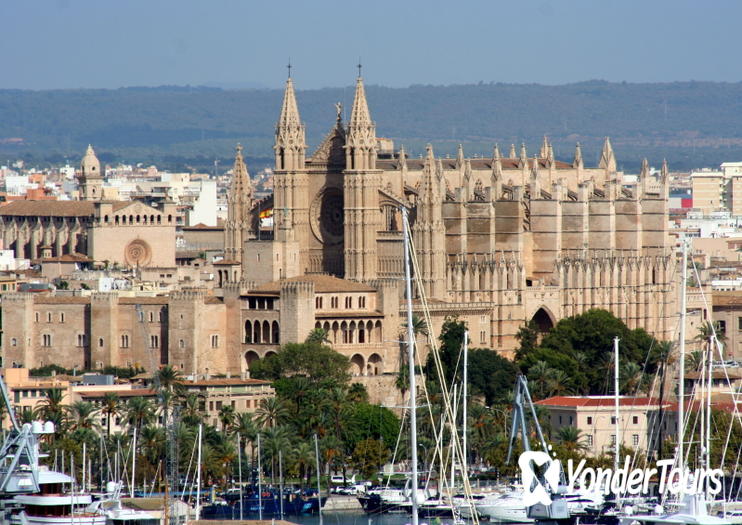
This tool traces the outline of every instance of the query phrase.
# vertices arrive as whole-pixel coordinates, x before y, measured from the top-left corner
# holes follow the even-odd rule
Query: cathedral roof
[[[264,284],[250,291],[259,292],[269,292],[276,293],[280,292],[283,283],[300,282],[310,282],[314,283],[315,289],[315,293],[350,292],[372,292],[376,290],[373,287],[353,281],[338,278],[333,276],[321,274],[308,274],[306,275],[274,281]]]
[[[44,216],[67,217],[81,217],[93,215],[95,210],[95,203],[92,201],[51,201],[17,200],[0,207],[0,215],[7,216]]]
[[[473,170],[491,170],[494,162],[492,158],[480,158],[468,159]],[[377,159],[376,165],[378,169],[387,170],[396,170],[400,169],[400,161],[397,159]],[[422,170],[425,163],[425,158],[412,158],[408,157],[406,160],[408,170]],[[501,160],[502,169],[516,169],[520,168],[520,163],[519,159],[503,158]],[[458,169],[456,157],[449,159],[440,159],[442,166],[444,170],[453,170]],[[556,161],[554,166],[558,169],[571,169],[572,165],[568,163],[560,161]],[[548,159],[538,159],[539,167],[548,169]]]

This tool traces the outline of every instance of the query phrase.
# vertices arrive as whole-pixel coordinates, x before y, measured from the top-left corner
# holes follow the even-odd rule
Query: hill
[[[495,141],[506,152],[510,144],[525,142],[532,152],[545,134],[551,138],[558,158],[571,159],[576,141],[580,141],[588,164],[596,163],[603,138],[610,135],[622,168],[636,169],[645,155],[656,166],[666,156],[673,169],[688,169],[742,158],[742,83],[682,82],[658,84],[637,84],[591,81],[558,86],[505,84],[435,86],[415,85],[405,88],[367,87],[367,95],[378,135],[392,138],[413,154],[421,154],[427,141],[433,143],[438,154],[452,154],[461,142],[468,154],[490,155]],[[235,142],[242,142],[254,169],[271,162],[273,133],[283,91],[266,89],[223,90],[218,88],[165,86],[154,88],[125,88],[114,90],[0,90],[0,159],[24,158],[36,162],[57,162],[68,157],[76,162],[89,142],[94,144],[103,161],[138,161],[176,168],[188,165],[200,168],[212,166],[215,157],[230,163]],[[316,146],[335,121],[334,102],[341,101],[348,110],[352,102],[353,87],[298,91],[297,96],[311,146]]]

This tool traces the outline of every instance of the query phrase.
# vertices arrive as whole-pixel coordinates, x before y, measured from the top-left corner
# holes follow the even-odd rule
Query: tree
[[[370,478],[383,467],[384,464],[390,459],[391,455],[390,451],[381,441],[373,439],[366,439],[357,443],[351,456],[351,466],[360,472],[364,478]]]
[[[204,416],[201,406],[204,401],[202,397],[194,393],[188,393],[183,400],[181,404],[181,415],[182,421],[191,426],[197,426],[203,422]]]
[[[45,397],[40,403],[36,410],[35,417],[45,421],[50,421],[54,423],[57,435],[63,432],[62,427],[65,421],[65,410],[63,405],[64,397],[64,393],[62,389],[53,388],[45,391]]]
[[[497,404],[507,399],[512,393],[518,371],[514,363],[489,349],[474,348],[469,351],[468,379],[472,396],[484,395],[486,405]]]
[[[281,424],[288,415],[288,410],[283,400],[277,397],[271,397],[262,399],[256,412],[256,416],[255,421],[259,426],[273,428]]]
[[[516,339],[519,341],[520,345],[516,353],[516,359],[518,359],[532,351],[538,346],[538,337],[539,333],[537,324],[532,319],[531,321],[523,325],[516,334]]]
[[[412,319],[412,323],[413,333],[416,337],[419,335],[429,336],[429,333],[426,321],[418,316],[413,314]],[[402,324],[406,334],[407,328],[407,322],[406,321]]]
[[[312,343],[289,343],[281,347],[278,352],[253,363],[251,370],[251,376],[261,379],[274,380],[303,376],[315,385],[329,382],[340,385],[346,385],[350,378],[349,372],[350,364],[349,359],[325,345]]]
[[[569,453],[582,453],[587,451],[588,447],[584,442],[584,438],[581,430],[573,426],[566,426],[560,428],[557,435],[558,440]]]
[[[317,327],[310,332],[305,340],[305,344],[313,344],[322,345],[330,342],[327,331],[322,328]]]
[[[106,434],[109,438],[110,436],[111,418],[120,414],[121,408],[120,399],[116,393],[112,392],[106,392],[103,398],[100,412],[106,419]]]
[[[91,402],[81,401],[76,401],[69,406],[68,409],[72,423],[72,430],[83,429],[92,429],[98,427],[97,423],[93,420],[93,416],[96,411],[96,407]]]
[[[222,426],[222,432],[228,432],[232,425],[235,419],[235,410],[233,406],[224,404],[219,410],[218,418]]]
[[[154,420],[155,416],[155,411],[151,401],[144,397],[133,397],[127,402],[125,410],[126,416],[129,421],[129,423],[134,425],[138,432],[141,432],[143,426],[148,424]]]

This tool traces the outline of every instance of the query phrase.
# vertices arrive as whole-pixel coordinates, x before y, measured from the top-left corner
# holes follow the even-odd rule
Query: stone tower
[[[94,200],[99,201],[102,197],[103,173],[101,172],[100,163],[91,145],[88,145],[85,155],[81,162],[81,168],[78,180],[81,200]]]
[[[292,78],[288,77],[280,115],[276,128],[274,149],[275,153],[274,186],[274,214],[276,241],[284,241],[305,240],[308,235],[309,211],[308,179],[305,167],[306,148],[305,129],[300,119]]]
[[[250,212],[253,206],[252,187],[247,168],[242,155],[242,146],[238,144],[236,148],[236,155],[233,170],[233,174],[229,193],[227,197],[228,205],[228,216],[225,228],[225,256],[226,260],[241,262],[244,248],[244,243],[248,238],[251,227],[251,219]]]
[[[419,260],[421,277],[427,298],[444,299],[446,295],[446,288],[445,265],[446,261],[445,248],[445,226],[443,222],[442,205],[444,199],[445,183],[442,178],[442,174],[438,170],[431,145],[427,145],[427,153],[420,180],[419,191],[419,201],[416,217],[412,230],[412,234]]]
[[[381,187],[381,170],[377,170],[376,163],[377,158],[375,125],[371,119],[365,95],[363,80],[359,75],[357,80],[354,100],[347,132],[345,148],[346,156],[346,168],[343,174],[344,202],[344,265],[346,278],[358,281],[368,281],[377,278],[377,233],[381,228],[381,215],[379,211],[379,191]]]

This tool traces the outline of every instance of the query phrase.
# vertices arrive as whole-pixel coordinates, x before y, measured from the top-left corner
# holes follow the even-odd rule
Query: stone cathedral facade
[[[314,153],[309,152],[292,79],[288,78],[275,136],[274,196],[257,204],[252,199],[246,168],[238,151],[226,231],[227,263],[239,265],[238,279],[226,293],[244,297],[269,282],[301,281],[303,276],[327,274],[378,289],[401,288],[403,272],[401,206],[408,206],[421,277],[437,332],[446,316],[456,315],[468,323],[473,346],[488,347],[510,355],[517,346],[517,330],[532,319],[544,331],[561,318],[596,308],[609,309],[632,328],[641,327],[663,340],[671,337],[671,317],[675,314],[674,251],[667,231],[668,173],[666,162],[658,178],[651,177],[645,160],[637,185],[624,187],[611,144],[607,138],[597,167],[586,167],[579,144],[569,162],[557,160],[547,138],[535,155],[513,145],[504,155],[496,145],[490,157],[467,158],[460,146],[456,158],[439,158],[429,145],[424,155],[414,159],[377,136],[362,81],[359,76],[348,124],[343,123],[339,106],[335,123]],[[329,330],[331,342],[348,341],[346,332],[322,321],[317,302],[291,303],[304,310],[293,313]],[[273,233],[257,235],[259,209],[273,208]]]

